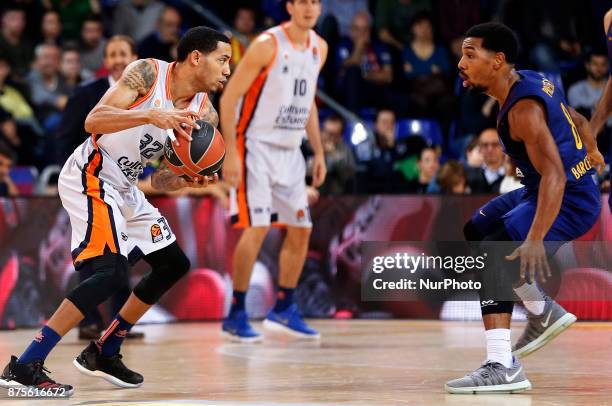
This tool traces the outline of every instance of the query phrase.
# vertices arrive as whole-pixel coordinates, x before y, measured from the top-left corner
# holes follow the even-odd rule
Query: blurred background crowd
[[[495,129],[497,105],[485,95],[473,95],[463,90],[457,75],[463,32],[476,23],[492,20],[501,21],[514,29],[522,45],[517,68],[539,70],[567,95],[569,104],[589,118],[608,79],[608,60],[601,18],[611,5],[609,0],[323,0],[317,32],[329,42],[330,54],[319,80],[319,88],[347,109],[338,111],[320,103],[321,132],[328,166],[328,178],[319,191],[320,195],[418,193],[473,194],[506,192],[520,186],[512,163],[506,160]],[[233,66],[239,63],[248,43],[260,32],[287,19],[284,0],[218,1],[164,0],[3,0],[0,10],[0,195],[55,194],[58,171],[74,148],[87,137],[82,125],[85,115],[130,62],[138,58],[174,59],[180,34],[194,25],[216,25],[193,10],[199,7],[224,21],[232,30]],[[603,155],[610,151],[610,125],[598,139]],[[599,181],[603,191],[610,189],[604,172]],[[306,142],[302,148],[307,159],[310,153]]]

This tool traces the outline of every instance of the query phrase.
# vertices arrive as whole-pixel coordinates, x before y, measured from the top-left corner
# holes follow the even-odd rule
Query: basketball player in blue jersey
[[[467,32],[462,47],[462,57],[458,65],[464,87],[486,94],[496,99],[500,107],[497,122],[498,133],[505,150],[522,174],[524,187],[496,198],[478,210],[464,228],[465,237],[477,248],[490,247],[489,242],[508,241],[508,255],[493,258],[481,275],[480,299],[486,337],[487,357],[482,366],[464,377],[447,382],[446,391],[453,393],[509,393],[520,392],[532,388],[517,358],[537,350],[574,322],[576,318],[539,290],[535,284],[536,276],[543,281],[550,273],[546,257],[563,243],[580,237],[592,227],[600,212],[600,195],[592,177],[594,165],[601,164],[602,159],[585,119],[568,107],[561,91],[541,75],[532,71],[515,71],[514,64],[518,51],[518,43],[512,31],[501,23],[485,23],[473,27]],[[512,298],[512,286],[529,311],[527,329],[517,344],[513,355],[510,342],[510,323],[514,302],[505,298]]]
[[[606,39],[608,51],[610,75],[602,96],[590,121],[590,127],[592,133],[596,138],[607,120],[612,116],[612,8],[604,15],[604,31],[606,35]],[[612,193],[610,193],[608,203],[611,210],[612,210]]]

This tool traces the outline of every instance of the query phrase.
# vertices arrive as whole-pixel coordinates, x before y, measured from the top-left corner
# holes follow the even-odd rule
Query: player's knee
[[[263,242],[269,230],[269,226],[258,226],[254,227],[249,227],[244,230],[241,238],[243,238],[256,243],[259,242]]]
[[[169,246],[146,256],[145,259],[152,267],[151,271],[144,277],[140,281],[135,287],[133,291],[136,296],[143,302],[151,305],[157,302],[161,297],[167,291],[190,270],[191,265],[189,260],[177,243],[175,242]]]
[[[514,305],[514,301],[506,301],[484,300],[481,299],[481,312],[483,316],[490,314],[504,314],[502,313],[512,314]]]
[[[261,247],[265,239],[268,232],[269,228],[268,226],[259,226],[253,227],[245,228],[239,240],[234,253],[234,256],[240,255],[244,255],[244,251],[258,251]]]
[[[512,243],[504,242],[504,235],[505,231],[499,230],[485,236],[479,247],[479,255],[486,256],[486,264],[484,268],[478,271],[477,276],[481,284],[479,292],[483,312],[496,313],[504,313],[502,306],[501,308],[495,303],[508,302],[513,301],[515,296],[512,285],[516,281],[518,273],[518,261],[509,261],[504,258],[515,248],[516,243]]]
[[[96,307],[107,299],[127,282],[127,277],[128,265],[127,258],[119,254],[106,252],[101,256],[87,260],[82,266],[82,270],[91,273],[91,276],[83,281],[70,292],[67,297],[84,315]]]

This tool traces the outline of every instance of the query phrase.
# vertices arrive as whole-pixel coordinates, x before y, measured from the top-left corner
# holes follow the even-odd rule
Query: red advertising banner
[[[487,196],[444,197],[434,196],[349,196],[337,198],[322,198],[311,210],[314,226],[307,259],[296,295],[298,303],[308,317],[392,317],[435,318],[444,317],[444,300],[433,301],[415,297],[409,301],[365,302],[361,300],[361,243],[372,241],[461,241],[463,225],[475,210],[488,200]],[[0,328],[13,328],[39,325],[47,319],[67,293],[79,281],[70,257],[71,230],[68,217],[58,198],[0,199]],[[151,199],[151,203],[160,209],[192,263],[193,270],[169,292],[154,309],[148,321],[193,320],[217,320],[223,317],[231,293],[230,276],[232,251],[240,233],[229,226],[227,211],[213,199],[184,197],[177,198],[160,197]],[[602,250],[598,253],[599,263],[594,263],[592,253],[570,248],[563,250],[564,260],[573,265],[565,271],[559,299],[567,309],[582,319],[612,320],[612,302],[603,300],[578,300],[587,292],[612,291],[612,250]],[[247,302],[250,313],[261,318],[273,302],[278,271],[277,262],[283,235],[282,229],[272,228],[265,242],[254,270]],[[604,203],[600,220],[581,240],[586,241],[612,241],[612,217]],[[146,262],[141,261],[132,268],[130,276],[133,281],[148,271]]]

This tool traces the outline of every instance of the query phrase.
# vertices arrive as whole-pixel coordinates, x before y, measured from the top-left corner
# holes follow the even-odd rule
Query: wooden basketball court
[[[595,405],[612,404],[612,323],[577,323],[548,346],[526,358],[523,363],[534,389],[523,394],[507,395],[451,395],[444,392],[443,383],[476,368],[484,358],[484,340],[480,323],[427,321],[329,321],[313,321],[324,337],[319,343],[290,341],[271,336],[261,344],[228,344],[221,339],[219,323],[198,323],[138,326],[146,335],[145,341],[129,342],[122,349],[126,364],[144,375],[145,383],[140,389],[118,389],[105,381],[80,375],[70,363],[87,343],[77,339],[74,331],[64,338],[46,362],[55,380],[75,385],[75,394],[70,399],[37,401],[29,400],[9,400],[3,392],[0,404],[89,405],[262,405],[507,405],[517,406],[540,405]],[[0,331],[0,359],[3,365],[11,354],[19,354],[34,336],[36,330]],[[512,335],[515,340],[525,324],[517,322]]]

